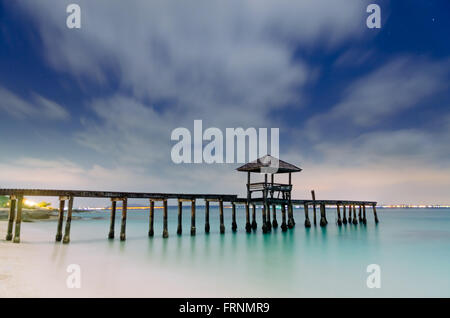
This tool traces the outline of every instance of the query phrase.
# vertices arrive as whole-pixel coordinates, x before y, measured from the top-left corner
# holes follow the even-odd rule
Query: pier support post
[[[246,224],[245,229],[246,227],[246,232],[249,233],[251,232],[250,215],[250,213],[249,208],[250,210],[249,203],[247,202],[245,203],[246,219]]]
[[[337,213],[338,217],[337,222],[338,226],[341,226],[342,224],[342,222],[340,212],[340,208],[339,204],[336,205],[337,209]]]
[[[126,237],[126,229],[127,211],[127,198],[124,198],[122,201],[122,213],[121,226],[120,239],[121,241],[125,241]]]
[[[315,196],[315,191],[313,190],[311,191],[313,203],[313,221],[315,226],[317,225],[316,216],[316,211]]]
[[[267,227],[266,210],[266,204],[263,204],[262,207],[261,211],[262,215],[262,231],[263,233],[267,233],[268,231]]]
[[[65,198],[60,197],[59,200],[60,201],[59,210],[58,220],[57,227],[57,233],[55,239],[56,242],[58,242],[62,240],[62,229],[64,216]]]
[[[20,243],[20,234],[21,226],[22,214],[23,200],[23,196],[18,196],[17,209],[15,221],[15,232],[13,240],[14,243]]]
[[[359,223],[362,223],[362,207],[363,206],[359,205],[359,211],[358,215]]]
[[[256,216],[256,205],[254,204],[252,204],[252,223],[251,225],[253,230],[256,230],[257,229]]]
[[[211,203],[207,200],[205,200],[205,233],[209,233],[210,231],[209,214],[209,203]]]
[[[282,221],[281,228],[283,232],[287,231],[286,216],[286,208],[285,204],[283,204],[281,205]]]
[[[347,224],[346,211],[346,206],[347,205],[343,204],[343,217],[342,222],[345,226]]]
[[[268,232],[271,232],[272,226],[270,214],[270,206],[269,204],[265,204],[265,208],[266,222],[266,227]]]
[[[168,238],[169,237],[168,228],[168,203],[166,198],[164,198],[163,201],[163,233],[162,237],[164,238]]]
[[[236,214],[236,206],[234,202],[232,202],[232,231],[235,232],[237,231]]]
[[[293,206],[291,202],[289,205],[288,203],[288,228],[290,229],[294,227],[295,223],[293,217]]]
[[[323,204],[320,204],[320,210],[321,214],[320,225],[322,227],[326,226],[327,224],[325,217],[325,213],[326,213],[325,209],[325,204],[321,203]]]
[[[366,212],[366,207],[364,203],[363,206],[363,224],[366,225],[367,225]]]
[[[182,200],[178,199],[178,219],[177,234],[180,235],[182,234]]]
[[[72,216],[73,204],[74,198],[72,197],[70,197],[68,201],[68,211],[66,220],[65,229],[63,240],[63,244],[68,244],[70,241],[70,233]]]
[[[304,206],[305,218],[305,224],[304,224],[306,228],[310,228],[311,227],[311,223],[309,217],[308,206],[305,202]]]
[[[149,237],[153,237],[154,235],[154,204],[155,204],[154,200],[150,200],[150,204],[149,219],[149,230],[148,235]]]
[[[351,224],[352,224],[352,206],[350,205],[347,207],[349,208],[349,212],[348,223]]]
[[[376,205],[374,204],[372,205],[373,209],[374,217],[376,225],[378,222],[379,224],[378,216],[377,218]]]
[[[276,217],[276,205],[272,205],[273,215],[272,227],[275,229],[278,227],[278,223]]]
[[[196,208],[196,204],[195,199],[192,199],[191,202],[191,232],[190,230],[191,236],[195,236],[196,234],[196,224],[195,220]]]
[[[219,204],[220,220],[220,233],[223,234],[225,233],[224,216],[223,205],[223,199],[219,200]]]
[[[15,216],[16,202],[17,198],[13,195],[11,195],[10,198],[10,205],[8,221],[8,225],[7,229],[6,240],[8,241],[12,240],[13,235],[12,234]]]
[[[113,239],[115,235],[115,225],[116,207],[116,201],[113,199],[111,199],[111,205],[112,203],[111,209],[110,224],[110,228],[108,236],[109,239]]]
[[[356,213],[356,206],[354,205],[352,206],[353,210],[353,216],[352,221],[353,219],[353,224],[356,225],[358,224]]]

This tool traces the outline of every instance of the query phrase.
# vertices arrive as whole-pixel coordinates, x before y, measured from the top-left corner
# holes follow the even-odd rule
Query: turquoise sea
[[[155,209],[155,237],[148,238],[148,210],[130,210],[128,214],[126,242],[119,242],[120,222],[120,209],[117,214],[115,240],[108,240],[109,222],[109,212],[103,211],[73,214],[83,218],[72,221],[71,244],[55,249],[56,221],[23,223],[22,236],[24,243],[32,246],[48,247],[48,258],[53,265],[63,267],[71,263],[79,263],[89,279],[83,286],[113,282],[123,274],[123,268],[127,267],[131,273],[127,285],[130,290],[161,290],[161,296],[175,296],[230,297],[348,297],[450,297],[450,209],[378,209],[379,224],[375,225],[371,208],[367,210],[368,225],[345,225],[338,227],[335,222],[337,218],[335,209],[327,209],[328,226],[305,229],[303,209],[294,209],[296,227],[284,233],[279,228],[268,234],[262,234],[260,209],[257,214],[258,228],[252,235],[245,232],[245,212],[243,208],[237,208],[238,233],[231,232],[231,209],[225,209],[226,234],[219,234],[218,208],[212,205],[210,214],[211,232],[204,234],[204,207],[197,206],[197,236],[190,237],[190,208],[186,206],[183,212],[183,235],[177,236],[177,207],[169,207],[169,239],[162,239],[162,209]],[[381,271],[381,288],[369,289],[365,283],[369,274],[366,270],[369,264],[379,264]],[[168,282],[167,287],[160,282],[155,286],[147,286],[146,274]],[[26,232],[33,229],[46,234],[34,240]],[[277,222],[281,223],[281,214],[278,210]],[[97,266],[107,267],[103,273]],[[90,259],[97,259],[91,265]]]

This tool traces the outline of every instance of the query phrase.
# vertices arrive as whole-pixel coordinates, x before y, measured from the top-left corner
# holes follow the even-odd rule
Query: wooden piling
[[[337,209],[337,213],[338,217],[337,222],[338,226],[341,226],[342,224],[342,222],[340,212],[340,208],[339,204],[336,205]]]
[[[358,224],[356,213],[356,207],[357,206],[353,205],[353,216],[352,221],[353,219],[353,224],[356,225]]]
[[[70,241],[70,233],[72,216],[73,204],[74,198],[72,197],[70,197],[68,201],[68,211],[66,220],[65,229],[63,240],[63,244],[68,244]]]
[[[294,227],[295,223],[294,224],[293,213],[293,206],[291,202],[289,205],[288,203],[288,228],[290,229]]]
[[[15,232],[13,240],[14,243],[20,243],[20,234],[21,226],[22,214],[23,200],[23,196],[19,196],[18,199],[17,206],[17,210],[15,220]]]
[[[250,215],[250,213],[249,209],[250,211],[249,203],[247,202],[245,203],[246,219],[246,224],[245,229],[246,227],[246,232],[249,233],[251,232]]]
[[[266,211],[266,206],[267,205],[263,204],[261,209],[262,219],[262,227],[261,225],[262,231],[263,233],[267,233],[268,229],[267,228]]]
[[[126,229],[127,211],[127,198],[124,198],[122,201],[122,213],[121,226],[120,239],[121,241],[125,241],[126,237]]]
[[[285,204],[282,204],[281,207],[282,217],[282,221],[281,228],[283,232],[287,231],[286,216],[286,208]]]
[[[352,224],[352,206],[350,205],[348,206],[349,210],[348,223],[351,224]]]
[[[178,199],[178,219],[177,234],[180,235],[182,234],[182,200]]]
[[[315,226],[317,225],[316,216],[316,211],[315,196],[315,191],[313,190],[311,191],[313,203],[313,221]]]
[[[16,200],[17,200],[15,196],[11,195],[10,198],[10,205],[8,221],[8,225],[7,229],[6,240],[8,241],[12,240],[13,235],[12,234],[15,216],[16,204]]]
[[[110,223],[110,228],[108,236],[109,239],[113,239],[115,235],[115,225],[116,209],[116,205],[117,205],[115,200],[112,200],[111,204],[112,204],[111,210]]]
[[[251,225],[253,230],[256,230],[257,229],[256,216],[256,205],[254,204],[252,204],[252,223]]]
[[[367,225],[366,212],[366,207],[364,203],[363,206],[363,224],[366,225]]]
[[[276,217],[276,205],[272,205],[273,215],[272,227],[274,228],[274,229],[278,227],[278,223]]]
[[[265,204],[265,208],[266,222],[266,227],[268,232],[271,232],[272,225],[271,221],[270,212],[270,206],[269,204]]]
[[[56,240],[58,242],[62,240],[62,229],[64,216],[65,198],[61,198],[61,196],[59,200],[60,202],[59,211],[57,229],[57,233],[55,238],[55,242]]]
[[[379,223],[378,216],[377,218],[376,205],[374,204],[372,205],[374,216],[375,222],[376,224]]]
[[[209,202],[207,199],[205,202],[205,232],[208,233],[210,232],[209,214]]]
[[[320,225],[322,227],[326,226],[327,224],[325,217],[325,204],[320,204],[320,210],[321,214]]]
[[[346,206],[344,203],[343,208],[343,217],[342,222],[345,226],[347,224],[346,211]]]
[[[195,236],[196,234],[196,224],[195,220],[196,208],[196,204],[195,199],[192,199],[191,202],[191,232],[190,230],[191,236]]]
[[[359,211],[358,215],[359,223],[362,223],[362,207],[363,206],[359,205]]]
[[[150,204],[149,219],[149,230],[148,235],[149,237],[153,237],[154,235],[154,204],[155,204],[154,200],[150,200]]]
[[[225,233],[224,216],[223,200],[219,200],[219,204],[220,222],[220,233],[223,234]]]
[[[232,202],[232,231],[235,232],[236,232],[237,228],[236,217],[236,206],[234,202]]]
[[[169,237],[168,228],[168,204],[167,199],[163,199],[163,233],[162,237],[164,238],[168,238]],[[195,206],[194,204],[194,208],[195,210]]]
[[[310,228],[311,227],[311,223],[309,219],[308,206],[305,202],[304,206],[305,220],[305,224],[304,224],[306,228]]]

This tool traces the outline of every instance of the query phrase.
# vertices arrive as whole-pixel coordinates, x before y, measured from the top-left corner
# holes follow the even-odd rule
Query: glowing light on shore
[[[28,199],[25,199],[24,201],[24,205],[32,207],[34,207],[38,205],[37,203]]]

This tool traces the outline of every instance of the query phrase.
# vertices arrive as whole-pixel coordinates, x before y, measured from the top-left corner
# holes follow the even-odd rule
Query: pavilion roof
[[[246,164],[236,169],[237,171],[250,172],[282,173],[297,172],[303,171],[302,169],[294,165],[279,159],[267,154],[267,155]],[[274,169],[271,164],[276,166],[278,160],[278,168],[275,172],[271,172],[272,169]]]

